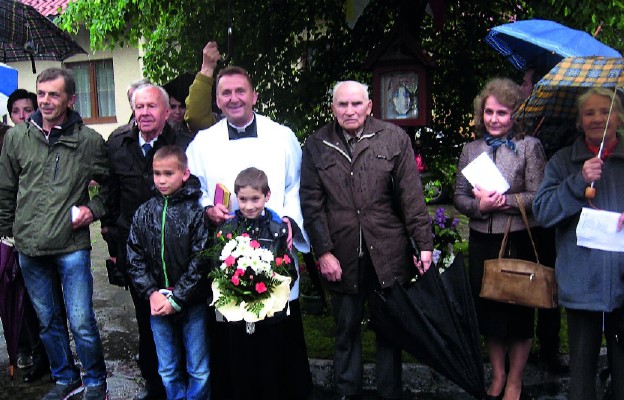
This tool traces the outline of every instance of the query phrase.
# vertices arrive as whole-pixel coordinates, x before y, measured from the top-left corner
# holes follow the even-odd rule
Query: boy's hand
[[[156,291],[151,294],[149,298],[150,304],[151,315],[155,316],[159,316],[170,315],[175,311],[168,300],[166,296]]]

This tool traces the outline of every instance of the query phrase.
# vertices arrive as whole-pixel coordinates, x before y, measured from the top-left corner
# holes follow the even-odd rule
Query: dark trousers
[[[559,308],[553,309],[538,309],[537,314],[537,322],[536,335],[539,341],[542,355],[548,356],[556,354],[560,348],[561,313]],[[543,265],[554,268],[556,260],[556,251],[555,228],[548,228],[537,227],[532,230],[536,247],[538,252],[540,263]]]
[[[624,399],[624,342],[622,342],[622,334],[618,332],[613,313],[607,313],[568,309],[566,309],[568,324],[568,337],[570,352],[570,377],[569,400],[597,400],[596,382],[598,357],[601,345],[603,326],[606,340],[609,364],[611,372],[611,387],[613,394],[613,399]],[[616,335],[621,337],[619,343]]]
[[[138,362],[142,377],[145,379],[147,387],[150,393],[159,394],[164,394],[165,390],[158,372],[158,360],[151,326],[150,317],[151,314],[149,301],[144,299],[139,296],[132,285],[130,285],[130,293],[134,304],[139,336],[139,360]]]
[[[369,256],[361,257],[358,268],[360,292],[356,294],[348,294],[332,292],[331,296],[332,308],[336,326],[334,365],[335,384],[337,393],[341,395],[358,395],[362,390],[363,373],[361,331],[365,310],[364,303],[374,294],[374,290],[379,284]],[[376,340],[376,373],[377,391],[379,396],[391,399],[399,399],[402,393],[401,380],[402,365],[401,356],[401,349],[377,335]]]
[[[561,327],[561,313],[559,308],[552,309],[537,309],[537,322],[536,335],[540,344],[540,351],[542,355],[547,356],[555,355],[560,350],[560,339],[559,335]]]

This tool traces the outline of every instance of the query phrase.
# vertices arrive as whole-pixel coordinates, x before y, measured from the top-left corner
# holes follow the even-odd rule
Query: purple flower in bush
[[[444,208],[441,207],[436,210],[435,214],[431,220],[431,227],[433,236],[434,252],[436,256],[434,262],[442,270],[449,266],[454,258],[455,252],[454,246],[463,242],[458,230],[460,220],[446,214]]]

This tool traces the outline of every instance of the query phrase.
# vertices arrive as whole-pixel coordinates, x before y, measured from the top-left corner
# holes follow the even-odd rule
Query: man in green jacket
[[[37,100],[39,108],[27,121],[10,130],[6,135],[0,159],[0,236],[13,236],[26,286],[40,322],[40,335],[49,357],[52,375],[57,383],[43,400],[63,399],[85,389],[84,399],[105,399],[107,391],[104,357],[92,303],[93,279],[91,272],[89,224],[104,214],[109,170],[106,145],[102,137],[95,131],[83,125],[80,115],[70,108],[75,102],[75,83],[70,70],[50,67],[37,77]],[[69,341],[69,336],[62,311],[63,301],[79,357],[85,373],[81,381],[80,370],[74,363]],[[100,184],[100,194],[89,199],[88,184],[92,179]],[[54,282],[60,279],[63,291],[62,296],[54,287]]]

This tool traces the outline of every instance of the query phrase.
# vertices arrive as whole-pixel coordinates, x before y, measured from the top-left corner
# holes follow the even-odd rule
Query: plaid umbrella
[[[554,117],[565,118],[576,118],[578,109],[576,103],[578,96],[591,87],[601,87],[614,88],[624,86],[624,77],[621,73],[624,69],[624,58],[592,57],[570,57],[564,59],[560,62],[536,84],[531,95],[519,108],[515,115],[518,118]]]
[[[66,33],[32,7],[24,4],[17,0],[0,0],[0,61],[5,62],[24,61],[31,60],[34,74],[36,72],[34,60],[43,60],[62,61],[74,55],[87,52],[81,47]]]
[[[484,41],[490,45],[509,60],[516,69],[523,70],[530,66],[543,66],[545,70],[550,69],[565,57],[580,56],[594,56],[621,57],[620,53],[599,41],[585,32],[573,29],[553,21],[546,20],[532,19],[505,24],[492,28]]]

